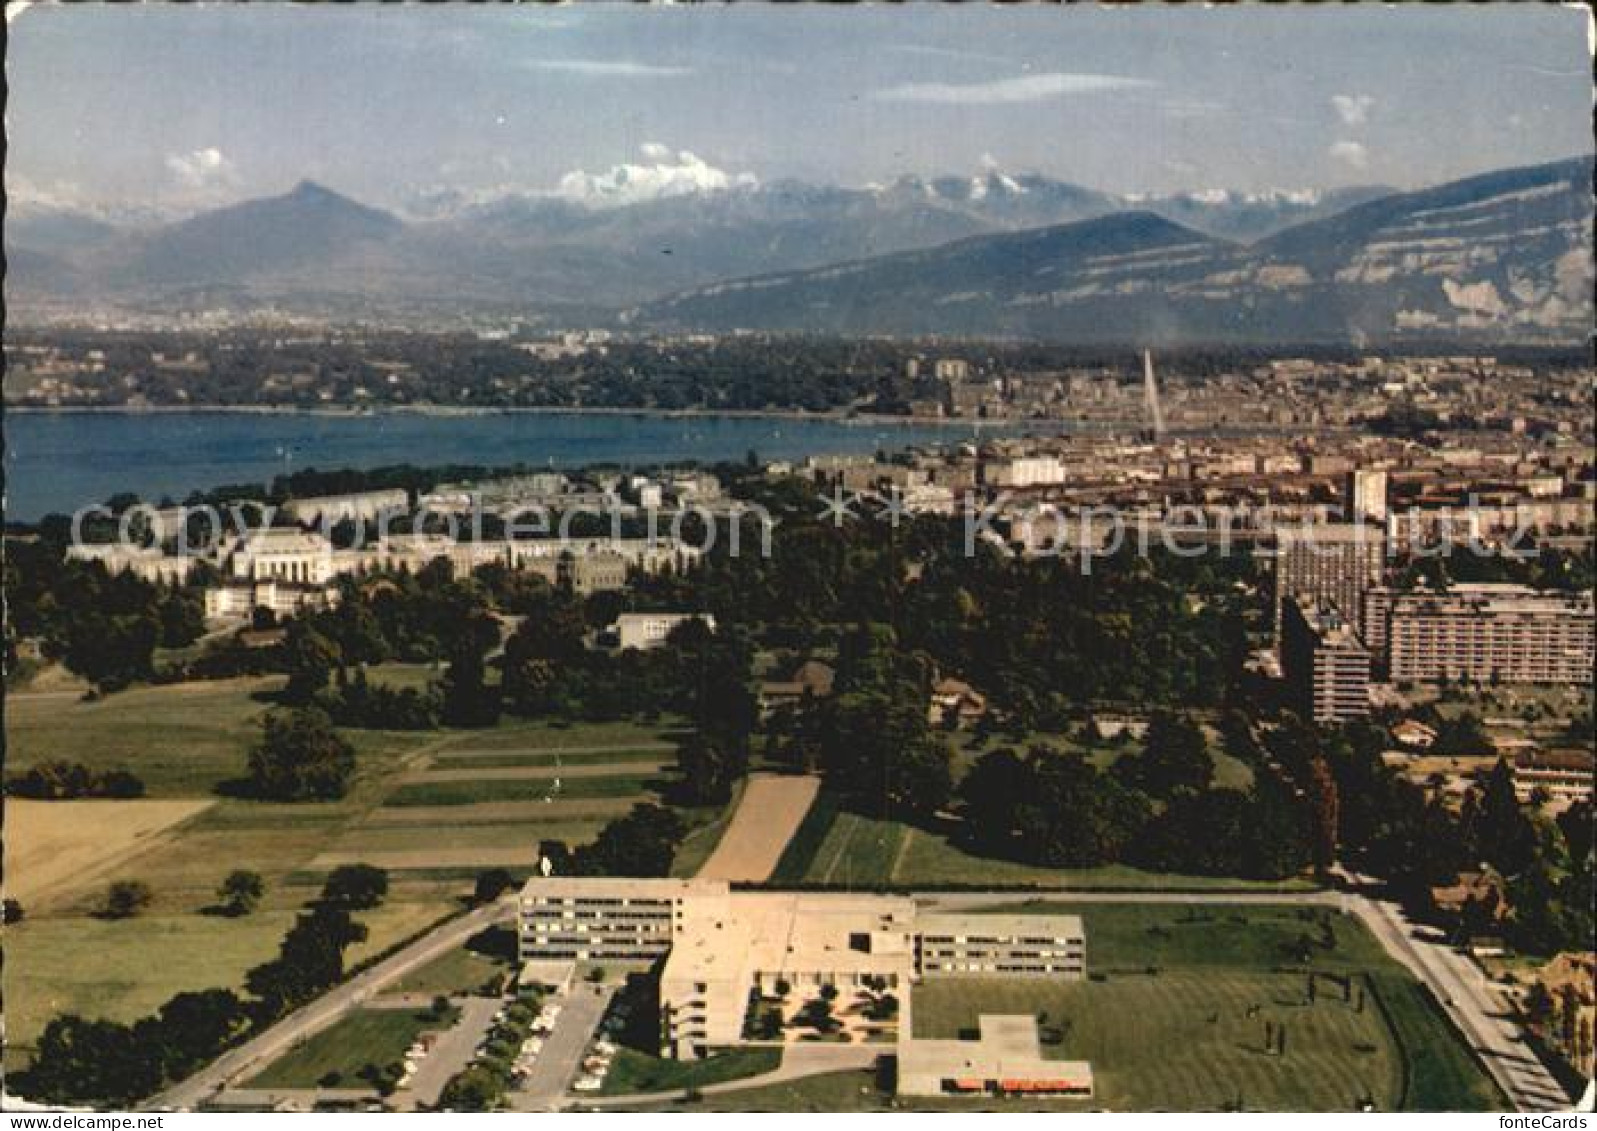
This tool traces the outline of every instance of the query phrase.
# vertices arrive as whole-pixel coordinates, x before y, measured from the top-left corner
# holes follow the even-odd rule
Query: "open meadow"
[[[389,869],[392,887],[383,907],[359,914],[372,936],[349,955],[352,963],[416,934],[458,908],[477,872],[496,865],[523,875],[534,866],[540,839],[588,842],[604,824],[661,788],[678,730],[626,723],[558,726],[507,721],[490,731],[342,731],[357,751],[357,770],[347,796],[335,802],[284,804],[241,799],[227,785],[240,776],[282,679],[269,677],[134,688],[90,702],[72,690],[14,695],[7,700],[8,771],[59,758],[98,770],[127,769],[146,783],[148,800],[13,802],[7,807],[7,895],[22,900],[25,920],[7,928],[4,988],[10,1048],[24,1056],[45,1022],[59,1011],[131,1021],[181,991],[240,984],[246,970],[270,958],[296,912],[315,896],[328,871],[341,864],[367,863]],[[217,886],[235,868],[259,872],[267,890],[257,911],[237,918],[216,914]],[[127,878],[147,883],[154,899],[140,915],[118,921],[98,916],[107,884]],[[415,685],[428,675],[422,664],[377,669],[377,678]],[[711,823],[720,813],[689,811],[688,819]],[[568,758],[580,774],[559,773]]]

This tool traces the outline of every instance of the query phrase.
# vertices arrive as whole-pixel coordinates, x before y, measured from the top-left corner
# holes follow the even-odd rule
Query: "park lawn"
[[[49,1018],[62,1013],[129,1022],[150,1013],[178,992],[220,986],[239,987],[245,971],[274,957],[283,934],[294,921],[289,911],[264,911],[234,919],[216,916],[151,914],[115,922],[84,916],[33,918],[6,928],[3,979],[8,1053],[29,1050]]]
[[[561,779],[559,789],[554,788],[554,779],[494,779],[406,782],[393,791],[384,803],[391,807],[434,806],[464,806],[487,802],[529,801],[550,798],[610,798],[635,797],[642,801],[664,783],[659,778],[624,774],[620,775]]]
[[[259,738],[259,720],[270,705],[264,697],[281,686],[282,677],[257,677],[132,688],[91,702],[68,696],[9,696],[6,705],[7,764],[13,772],[50,759],[80,762],[94,770],[129,769],[145,783],[147,796],[159,798],[209,796],[217,783],[241,774],[247,749]]]
[[[1315,885],[1308,880],[1294,879],[1275,881],[1150,872],[1119,864],[1088,868],[1049,868],[967,853],[941,833],[911,827],[890,883],[899,886],[978,885],[1055,887],[1081,890],[1246,891],[1310,891]]]
[[[604,821],[536,820],[496,823],[466,823],[455,826],[443,825],[420,827],[409,825],[360,825],[350,830],[328,849],[326,856],[355,857],[365,853],[440,850],[500,850],[519,846],[527,857],[527,865],[534,863],[538,841],[545,838],[565,840],[569,843],[581,843],[591,840]]]
[[[313,1088],[324,1078],[336,1073],[342,1087],[362,1087],[357,1074],[367,1063],[382,1066],[398,1062],[420,1033],[449,1027],[451,1017],[435,1020],[425,1011],[413,1009],[369,1009],[358,1009],[293,1048],[244,1083],[248,1088]]]
[[[409,993],[433,995],[460,996],[474,993],[492,977],[510,970],[512,966],[507,960],[490,956],[463,946],[451,950],[429,963],[407,974],[384,989],[384,993]]]
[[[369,666],[366,670],[368,681],[373,684],[386,686],[399,690],[408,689],[423,691],[442,678],[443,666],[424,663],[394,661]]]
[[[701,1059],[691,1061],[657,1058],[629,1048],[622,1048],[617,1051],[601,1090],[601,1095],[628,1095],[696,1088],[757,1076],[777,1069],[781,1063],[783,1051],[779,1048],[756,1047],[721,1050]]]
[[[1112,976],[1105,982],[1071,983],[1037,979],[940,978],[926,980],[913,990],[915,1036],[953,1039],[976,1029],[980,1014],[1046,1014],[1046,1025],[1059,1027],[1063,1042],[1043,1047],[1044,1056],[1091,1062],[1096,1089],[1091,1105],[1117,1110],[1219,1110],[1236,1103],[1253,1110],[1350,1111],[1370,1100],[1379,1110],[1396,1110],[1403,1098],[1403,1067],[1398,1044],[1372,1001],[1348,1003],[1324,981],[1317,999],[1308,1003],[1305,975],[1232,967]],[[1265,1051],[1265,1024],[1286,1027],[1285,1054]]]

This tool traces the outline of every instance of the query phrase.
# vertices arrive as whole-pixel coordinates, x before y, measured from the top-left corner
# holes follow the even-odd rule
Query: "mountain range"
[[[148,312],[274,307],[337,315],[511,311],[556,324],[618,322],[637,327],[707,330],[755,329],[853,333],[1006,335],[1084,341],[1362,341],[1421,335],[1583,340],[1591,321],[1591,163],[1580,159],[1502,171],[1413,193],[1374,187],[1324,194],[1210,194],[1122,198],[1050,178],[986,171],[974,177],[906,178],[860,189],[783,182],[662,198],[623,207],[596,208],[546,195],[509,196],[481,203],[436,200],[424,218],[396,216],[307,181],[282,196],[247,201],[166,223],[131,226],[61,209],[25,208],[8,215],[6,298],[13,308],[117,307]]]

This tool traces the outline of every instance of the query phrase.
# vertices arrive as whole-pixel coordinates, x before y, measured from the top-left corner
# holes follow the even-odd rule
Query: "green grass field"
[[[271,704],[257,697],[277,690],[282,678],[270,677],[134,688],[88,703],[74,697],[9,696],[6,705],[7,766],[12,771],[54,758],[80,762],[94,770],[128,767],[144,781],[148,797],[187,796],[210,792],[216,783],[241,773],[244,753],[259,736],[259,718]]]
[[[1062,1059],[1090,1059],[1095,1071],[1098,1106],[1136,1110],[1217,1108],[1236,1103],[1274,1110],[1348,1110],[1368,1098],[1381,1110],[1495,1110],[1504,1101],[1427,994],[1357,920],[1329,909],[1270,905],[1143,905],[1038,901],[994,910],[1044,910],[1082,915],[1088,942],[1088,969],[1096,979],[1079,983],[929,979],[914,991],[913,1016],[917,1036],[956,1036],[982,1012],[1045,1012],[1064,1032],[1064,1043],[1048,1050]],[[1261,1053],[1264,1019],[1287,1026],[1287,1052],[1279,1058]],[[1312,1003],[1305,968],[1355,981],[1351,1004],[1330,979],[1318,979]]]
[[[458,736],[448,747],[463,751],[492,751],[517,752],[595,747],[634,748],[672,741],[682,735],[680,720],[664,719],[655,725],[625,722],[559,724],[508,720],[497,728],[486,731],[457,732]]]
[[[465,806],[488,802],[533,801],[548,798],[563,799],[635,797],[641,800],[653,791],[659,779],[632,775],[561,778],[559,789],[554,788],[554,779],[486,779],[455,781],[416,781],[402,784],[390,794],[385,803],[392,807],[425,806]]]
[[[500,768],[538,768],[558,766],[617,765],[636,763],[655,765],[669,764],[674,761],[672,749],[663,747],[652,749],[624,749],[559,753],[545,752],[515,752],[454,755],[442,753],[433,760],[432,767],[436,769],[465,770]]]
[[[393,732],[345,730],[357,753],[357,773],[347,797],[332,803],[274,804],[219,795],[218,786],[240,775],[280,677],[133,688],[90,703],[72,692],[9,696],[6,703],[7,763],[12,770],[49,758],[69,758],[99,769],[126,767],[143,779],[152,798],[203,799],[212,804],[86,881],[60,884],[27,900],[25,923],[7,929],[3,975],[9,1050],[24,1055],[46,1021],[60,1011],[132,1021],[183,990],[239,985],[246,970],[272,956],[295,911],[314,896],[333,861],[370,852],[394,872],[393,886],[386,906],[362,916],[373,936],[351,959],[414,933],[454,909],[481,867],[504,863],[510,853],[530,867],[543,836],[581,843],[642,794],[638,775],[565,783],[561,801],[551,805],[516,803],[511,788],[528,783],[467,782],[487,803],[384,808],[398,774],[422,767],[435,752],[488,750],[516,758],[567,747],[633,750],[669,742],[673,723],[554,726],[509,722],[488,731]],[[204,913],[224,876],[238,867],[261,872],[268,892],[258,913],[234,920]],[[151,886],[155,901],[145,916],[114,922],[88,917],[108,882],[128,877]],[[427,665],[383,665],[374,677],[409,686],[426,682]]]
[[[295,919],[292,910],[265,910],[240,918],[186,914],[152,913],[132,919],[111,921],[73,914],[33,918],[6,928],[3,984],[9,1056],[26,1055],[48,1019],[62,1012],[129,1022],[150,1013],[178,992],[215,987],[240,988],[244,971],[276,956],[279,940]],[[380,908],[356,916],[369,929],[369,939],[349,950],[346,960],[351,966],[421,931],[452,910],[449,901],[415,892],[398,893]]]
[[[508,957],[492,955],[460,945],[423,966],[409,973],[385,988],[384,993],[416,993],[455,996],[473,993],[494,975],[511,971],[512,963]],[[513,934],[506,928],[504,932],[508,939],[510,950],[514,948]]]
[[[781,1065],[782,1052],[779,1048],[761,1048],[727,1049],[694,1062],[656,1058],[629,1048],[618,1049],[601,1091],[605,1095],[627,1095],[702,1087],[750,1077],[773,1071]]]
[[[422,1031],[447,1027],[451,1019],[436,1021],[424,1013],[410,1009],[360,1009],[294,1047],[244,1084],[251,1088],[313,1088],[323,1079],[337,1073],[341,1087],[362,1087],[357,1074],[367,1063],[382,1066],[398,1061]]]
[[[1119,864],[1089,869],[1053,869],[968,854],[942,834],[894,822],[870,818],[818,803],[794,838],[778,869],[777,880],[851,887],[977,886],[1070,888],[1080,890],[1254,890],[1265,891],[1304,890],[1314,886],[1306,881],[1275,882],[1148,872]]]
[[[1366,1097],[1382,1110],[1393,1110],[1401,1103],[1403,1082],[1398,1047],[1375,1006],[1367,1001],[1362,1011],[1324,995],[1314,1004],[1305,1004],[1305,976],[1228,967],[1110,976],[1106,983],[963,978],[927,979],[913,991],[916,1036],[952,1038],[975,1028],[979,1013],[1043,1013],[1063,1030],[1063,1044],[1044,1047],[1045,1055],[1091,1062],[1096,1090],[1090,1105],[1118,1110],[1218,1110],[1235,1103],[1261,1110],[1355,1110]],[[1287,1050],[1280,1057],[1265,1050],[1265,1023],[1286,1026]]]

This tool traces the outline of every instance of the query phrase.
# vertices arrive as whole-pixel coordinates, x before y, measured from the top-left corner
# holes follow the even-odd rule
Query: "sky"
[[[646,7],[591,4],[534,7],[38,5],[10,15],[7,188],[14,200],[72,207],[184,210],[281,192],[308,178],[370,203],[415,213],[428,201],[485,199],[511,192],[557,194],[599,206],[789,178],[858,186],[908,174],[971,174],[983,168],[1035,172],[1118,193],[1321,189],[1373,183],[1412,188],[1486,170],[1591,151],[1588,18],[1581,8],[1538,5],[1234,8],[740,5]]]

